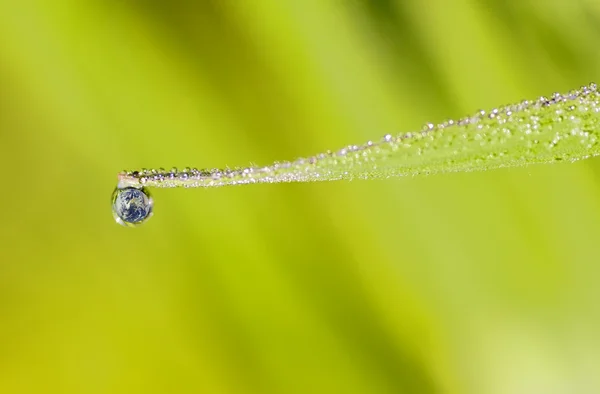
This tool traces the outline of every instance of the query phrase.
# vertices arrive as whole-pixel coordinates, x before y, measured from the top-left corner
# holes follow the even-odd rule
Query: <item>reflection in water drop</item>
[[[112,198],[112,211],[116,222],[124,226],[133,227],[140,225],[152,216],[153,210],[153,201],[148,190],[145,188],[125,187],[127,188],[116,188],[113,193]]]

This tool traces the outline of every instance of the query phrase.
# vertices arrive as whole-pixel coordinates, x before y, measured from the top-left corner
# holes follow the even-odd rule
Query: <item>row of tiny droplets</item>
[[[207,179],[211,179],[215,181],[238,177],[250,177],[254,174],[261,173],[271,173],[279,169],[288,169],[294,167],[302,167],[308,164],[313,165],[327,158],[336,157],[342,158],[350,154],[386,144],[393,145],[406,139],[415,137],[419,134],[423,136],[457,125],[462,126],[478,123],[485,118],[494,119],[504,116],[509,117],[514,114],[530,109],[534,109],[584,98],[590,94],[599,90],[595,82],[583,87],[578,90],[573,90],[565,94],[555,93],[549,98],[543,96],[534,101],[526,100],[519,103],[496,108],[488,112],[481,110],[470,116],[457,120],[449,120],[436,125],[428,122],[419,133],[407,133],[396,136],[387,133],[379,142],[370,141],[362,145],[350,145],[335,152],[329,151],[307,158],[301,158],[291,162],[280,162],[264,167],[250,167],[239,169],[209,169],[185,168],[180,171],[175,167],[168,171],[162,168],[156,169],[142,169],[138,171],[125,171],[124,174],[128,177],[139,181],[142,185],[150,181],[159,182],[171,182]],[[600,112],[600,106],[594,106],[594,111]],[[574,110],[576,106],[569,106],[568,110]]]

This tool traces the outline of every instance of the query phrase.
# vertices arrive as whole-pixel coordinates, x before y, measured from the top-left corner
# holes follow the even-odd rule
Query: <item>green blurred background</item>
[[[600,393],[600,267],[600,161],[396,180],[250,186],[203,190],[156,190],[154,219],[139,229],[122,228],[113,222],[109,201],[118,170],[145,167],[218,167],[268,163],[361,142],[498,105],[574,88],[600,78],[600,3],[596,0],[374,0],[68,1],[0,0],[0,164],[3,168],[0,231],[0,393]]]

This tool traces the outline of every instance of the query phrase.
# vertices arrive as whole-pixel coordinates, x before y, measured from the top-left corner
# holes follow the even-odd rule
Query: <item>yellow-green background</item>
[[[565,90],[600,78],[600,3],[596,0],[334,0],[92,1],[0,0],[0,168],[0,393],[588,393],[600,391],[600,161],[408,179],[311,184],[260,185],[204,190],[156,190],[154,219],[139,229],[122,228],[113,222],[109,201],[118,171],[129,168],[170,166],[223,167],[288,159],[367,140],[509,102]]]

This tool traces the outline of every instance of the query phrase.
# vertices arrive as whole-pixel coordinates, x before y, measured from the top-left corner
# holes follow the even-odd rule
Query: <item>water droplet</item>
[[[118,224],[129,227],[139,226],[151,217],[153,212],[153,201],[150,194],[146,188],[140,188],[129,187],[127,188],[116,188],[113,193],[112,198],[112,206],[113,216]]]

